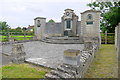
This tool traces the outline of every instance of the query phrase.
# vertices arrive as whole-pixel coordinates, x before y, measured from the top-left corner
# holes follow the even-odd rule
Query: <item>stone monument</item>
[[[78,21],[78,17],[79,18],[75,13],[74,10],[70,9],[66,9],[63,11],[65,11],[62,17],[61,18],[61,22],[46,22],[46,18],[38,17],[34,19],[35,23],[35,35],[38,40],[41,40],[47,42],[55,43],[59,42],[60,44],[60,42],[65,43],[84,43],[84,41],[86,42],[90,42],[91,40],[97,43],[101,44],[100,27],[100,11],[92,10],[87,10],[81,13],[81,21]]]

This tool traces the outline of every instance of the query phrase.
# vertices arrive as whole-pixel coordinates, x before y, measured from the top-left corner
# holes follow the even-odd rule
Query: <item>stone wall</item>
[[[118,54],[119,56],[120,54],[120,22],[117,27],[116,25],[115,32],[115,47],[117,48]]]
[[[45,37],[60,36],[62,36],[63,31],[62,30],[61,25],[62,27],[61,23],[49,22],[47,24],[46,22],[45,31]]]
[[[116,26],[115,31],[115,44],[116,48],[118,48],[120,39],[120,23]]]
[[[58,66],[55,70],[51,70],[51,72],[47,74],[46,75],[45,77],[46,79],[51,78],[58,78],[56,79],[61,78],[84,78],[84,75],[92,61],[93,61],[95,55],[98,49],[98,44],[93,43],[95,42],[90,43],[92,42],[88,43],[85,43],[86,45],[83,51],[75,50],[71,49],[73,50],[69,49],[71,50],[66,50],[64,53],[64,63]],[[88,48],[88,46],[91,46],[91,48]]]

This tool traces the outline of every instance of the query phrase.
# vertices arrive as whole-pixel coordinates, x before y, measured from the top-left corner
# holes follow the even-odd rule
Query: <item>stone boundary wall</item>
[[[119,56],[120,56],[120,24],[119,22],[117,33],[117,45],[118,43],[117,47]],[[120,58],[119,59],[120,61]]]
[[[21,43],[33,41],[38,41],[36,40],[19,40],[21,41],[17,41],[7,42],[1,42],[0,45],[4,45],[11,44]]]
[[[85,72],[89,69],[88,68],[93,60],[95,55],[96,55],[96,53],[98,50],[99,45],[95,43],[92,43],[91,47],[92,45],[92,49],[84,49],[84,50],[80,52],[80,56],[79,61],[80,59],[80,65],[75,65],[77,66],[73,65],[72,65],[64,63],[58,66],[55,70],[51,70],[51,72],[49,72],[49,73],[45,75],[45,79],[54,78],[61,78],[59,79],[64,78],[84,78],[84,76]]]
[[[118,46],[120,39],[120,23],[116,26],[115,31],[115,45],[117,49],[119,45]]]
[[[118,54],[119,56],[120,54],[120,21],[117,27],[116,25],[115,32],[115,47],[117,48]]]

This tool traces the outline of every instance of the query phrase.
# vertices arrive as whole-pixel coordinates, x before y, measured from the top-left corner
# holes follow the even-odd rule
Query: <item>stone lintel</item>
[[[33,20],[40,19],[45,19],[47,18],[41,17],[37,17]]]
[[[63,11],[71,10],[69,11],[75,11],[73,10],[68,8]]]
[[[92,10],[87,10],[81,13],[82,14],[88,12],[102,12],[98,10],[94,10],[90,9]]]

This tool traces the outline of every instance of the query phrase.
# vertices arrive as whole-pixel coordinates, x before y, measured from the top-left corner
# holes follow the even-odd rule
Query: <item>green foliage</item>
[[[15,30],[18,32],[22,32],[22,28],[21,27],[17,27]]]
[[[117,26],[120,21],[120,14],[119,16],[120,10],[120,2],[92,2],[94,3],[90,3],[86,5],[92,8],[93,9],[102,11],[101,12],[101,29],[104,33],[106,31],[110,33],[116,32],[115,31],[116,24]]]
[[[2,23],[0,20],[0,31],[6,32],[8,30],[9,26],[7,23],[8,22],[3,21]]]
[[[56,22],[52,19],[51,19],[47,22]]]
[[[0,32],[3,32],[1,33],[0,34],[1,35],[5,36],[14,35],[25,35],[23,34],[28,35],[34,35],[34,31],[27,31],[27,28],[24,27],[22,28],[18,26],[18,27],[14,29],[10,28],[10,26],[6,23],[8,22],[3,21],[2,23],[0,20]]]

